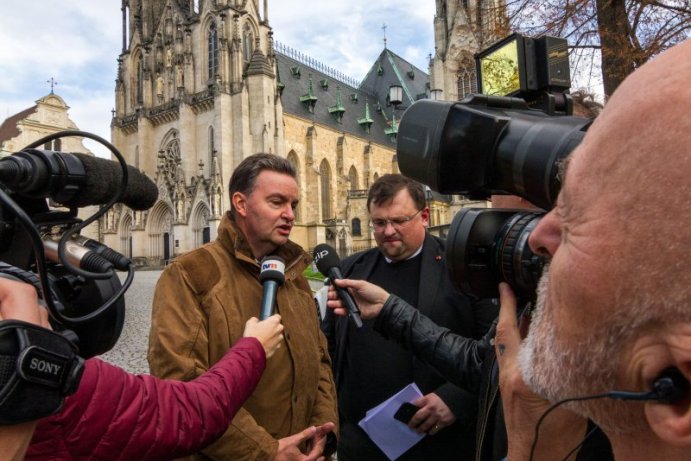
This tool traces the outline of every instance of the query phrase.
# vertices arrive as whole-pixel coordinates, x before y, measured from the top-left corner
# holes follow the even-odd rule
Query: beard
[[[532,314],[529,332],[520,349],[518,359],[523,380],[537,394],[554,403],[564,399],[602,394],[616,389],[618,367],[623,365],[625,347],[631,328],[615,316],[599,319],[591,325],[583,326],[583,334],[569,336],[559,335],[554,314],[554,306],[550,306],[550,281],[549,266],[546,265],[539,283],[536,307]],[[641,430],[646,426],[642,403],[598,399],[566,403],[572,411],[592,420],[604,430],[611,433],[629,433]],[[551,293],[552,299],[560,294]]]

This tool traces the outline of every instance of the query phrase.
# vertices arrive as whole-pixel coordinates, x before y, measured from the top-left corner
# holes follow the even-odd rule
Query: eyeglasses
[[[385,219],[370,219],[370,227],[376,231],[383,231],[390,223],[394,229],[399,230],[405,227],[419,214],[424,210],[421,209],[411,216],[407,217],[400,217]]]

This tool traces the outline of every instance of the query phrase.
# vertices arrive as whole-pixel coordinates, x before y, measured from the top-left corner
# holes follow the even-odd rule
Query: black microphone
[[[132,263],[130,259],[118,252],[99,242],[81,235],[74,235],[70,240],[75,242],[84,247],[94,252],[113,264],[116,269],[120,271],[126,271]]]
[[[318,244],[313,251],[313,257],[319,271],[323,274],[328,276],[332,281],[344,278],[341,272],[340,265],[340,259],[335,249],[326,244]],[[351,295],[347,289],[334,284],[337,292],[340,298],[345,304],[349,316],[357,328],[361,328],[363,324],[360,316],[360,312],[358,307]]]
[[[276,309],[276,299],[278,287],[284,283],[285,279],[284,273],[285,269],[285,263],[283,259],[277,256],[271,255],[264,257],[261,262],[261,267],[259,276],[259,280],[263,285],[263,290],[262,301],[260,311],[260,320],[264,320],[274,314]]]
[[[0,159],[0,181],[17,194],[37,198],[49,198],[68,207],[80,207],[107,203],[120,191],[122,175],[121,165],[117,162],[104,159],[81,153],[66,153],[35,149],[26,149],[20,152]],[[119,201],[134,210],[147,210],[154,205],[158,197],[158,189],[154,182],[134,167],[128,165],[128,184]]]

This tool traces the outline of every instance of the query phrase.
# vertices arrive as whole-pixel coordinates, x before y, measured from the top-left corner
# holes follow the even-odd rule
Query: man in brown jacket
[[[288,238],[294,222],[294,209],[299,199],[294,166],[285,159],[271,154],[256,154],[242,161],[235,170],[229,184],[231,210],[223,217],[216,240],[175,259],[161,274],[154,296],[148,359],[152,375],[189,381],[199,375],[220,359],[227,350],[241,336],[246,319],[259,316],[263,288],[258,279],[261,259],[268,254],[280,256],[285,262],[285,283],[278,289],[276,307],[284,325],[285,343],[267,363],[266,370],[256,390],[236,416],[225,434],[195,458],[240,461],[315,461],[335,445],[334,422],[338,421],[335,391],[325,338],[320,331],[311,291],[302,273],[310,262],[310,256]]]

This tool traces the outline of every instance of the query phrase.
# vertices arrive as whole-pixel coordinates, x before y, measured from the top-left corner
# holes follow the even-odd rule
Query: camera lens
[[[545,262],[543,258],[533,253],[528,244],[528,238],[544,213],[524,210],[490,209],[470,209],[462,209],[454,218],[447,237],[447,264],[453,281],[462,292],[481,298],[492,298],[498,296],[498,284],[502,281],[507,282],[514,290],[517,296],[533,297]]]

